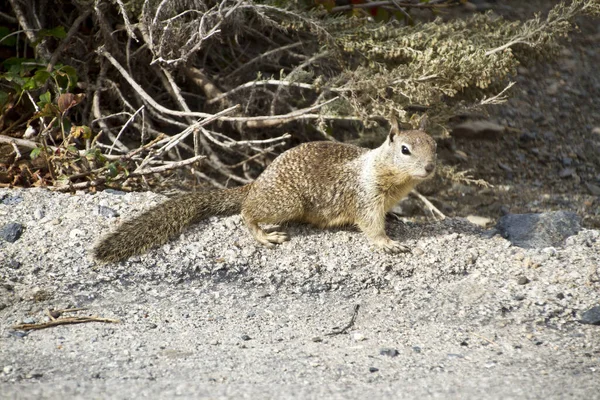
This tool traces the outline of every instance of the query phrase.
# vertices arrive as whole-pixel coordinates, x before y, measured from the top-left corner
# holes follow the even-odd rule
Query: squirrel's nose
[[[430,163],[425,166],[425,170],[428,174],[432,172],[435,168],[435,164],[431,163]]]

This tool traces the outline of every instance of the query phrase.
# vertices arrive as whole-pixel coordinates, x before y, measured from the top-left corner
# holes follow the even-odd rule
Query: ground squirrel
[[[287,240],[289,236],[284,232],[266,232],[258,224],[281,224],[288,221],[305,222],[324,228],[345,225],[356,225],[373,244],[387,252],[400,252],[409,250],[406,246],[390,239],[385,232],[385,215],[399,200],[407,195],[416,184],[434,175],[436,159],[436,142],[423,131],[400,131],[393,128],[382,146],[372,150],[348,144],[332,142],[309,142],[288,150],[276,158],[254,182],[237,188],[185,194],[171,199],[122,224],[113,232],[102,238],[93,251],[96,258],[103,261],[119,261],[165,243],[179,235],[186,227],[208,216],[241,213],[242,219],[256,240],[270,248]]]

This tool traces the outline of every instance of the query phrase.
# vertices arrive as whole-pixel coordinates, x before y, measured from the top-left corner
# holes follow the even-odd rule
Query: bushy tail
[[[190,225],[210,216],[219,215],[230,215],[240,213],[242,204],[250,188],[251,184],[231,189],[209,191],[184,194],[171,199],[144,212],[140,215],[123,223],[114,231],[104,236],[94,248],[93,253],[96,259],[107,262],[116,262],[147,251],[151,248],[162,245],[178,236]]]

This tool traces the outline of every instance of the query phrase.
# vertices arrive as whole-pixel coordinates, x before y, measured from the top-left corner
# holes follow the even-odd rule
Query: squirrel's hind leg
[[[266,232],[259,226],[257,221],[251,217],[246,213],[242,211],[242,217],[245,223],[253,237],[259,242],[269,248],[275,247],[275,244],[280,244],[284,242],[289,240],[289,235],[285,232]]]

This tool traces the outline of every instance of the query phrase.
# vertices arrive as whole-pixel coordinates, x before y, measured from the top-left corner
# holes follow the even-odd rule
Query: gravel
[[[198,398],[394,398],[401,392],[404,398],[553,398],[566,397],[593,398],[600,388],[600,326],[581,323],[585,312],[599,305],[600,230],[583,229],[566,240],[562,248],[525,249],[514,246],[499,235],[489,237],[483,229],[463,219],[424,223],[390,222],[388,232],[413,248],[412,254],[389,255],[372,250],[360,233],[350,229],[320,230],[301,225],[288,225],[292,240],[270,251],[254,242],[237,216],[209,219],[194,226],[170,244],[118,264],[103,265],[91,260],[89,250],[96,239],[127,217],[166,199],[154,193],[59,194],[40,189],[18,190],[0,188],[0,196],[23,197],[22,202],[0,205],[0,227],[13,220],[25,226],[22,237],[14,243],[0,242],[0,320],[0,393],[9,398],[171,397]],[[95,323],[62,326],[25,333],[10,328],[18,323],[48,320],[45,309],[87,308],[76,313],[120,320],[119,324]],[[119,212],[120,219],[94,213],[100,204]],[[357,317],[345,334],[330,334],[349,325],[356,305],[360,305]],[[44,217],[36,220],[34,209],[45,209]]]

